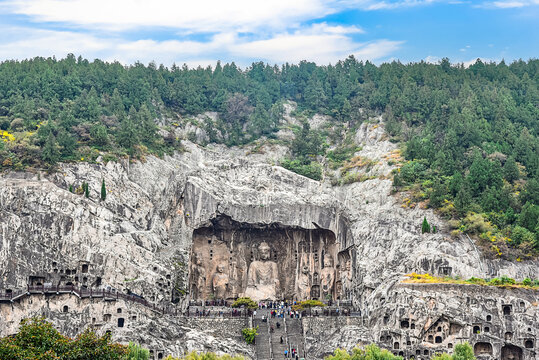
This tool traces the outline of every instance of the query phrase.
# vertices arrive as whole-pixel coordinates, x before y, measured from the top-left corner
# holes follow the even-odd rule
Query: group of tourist
[[[284,356],[286,360],[287,359],[289,358],[295,360],[300,360],[299,355],[296,349],[294,348],[292,348],[289,352],[287,348],[284,352]],[[303,358],[302,358],[303,360],[305,359]]]

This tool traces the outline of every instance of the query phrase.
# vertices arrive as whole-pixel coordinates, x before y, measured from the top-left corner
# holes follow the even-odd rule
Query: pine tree
[[[102,180],[101,191],[101,200],[104,201],[105,201],[106,197],[106,188],[104,179]]]
[[[507,160],[503,168],[504,177],[507,181],[512,182],[519,179],[520,177],[520,172],[517,164],[514,157],[510,156]]]
[[[60,152],[57,146],[56,138],[55,137],[52,132],[50,130],[49,134],[42,151],[41,156],[43,160],[50,164],[54,164],[58,161],[60,156]]]
[[[87,183],[83,183],[83,187],[86,199],[87,198],[89,198],[89,190],[88,185]]]
[[[422,224],[422,233],[429,233],[430,231],[430,226],[426,218],[425,216]]]

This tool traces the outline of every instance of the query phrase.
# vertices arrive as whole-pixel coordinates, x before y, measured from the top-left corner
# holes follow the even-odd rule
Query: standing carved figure
[[[303,300],[307,300],[310,298],[311,284],[309,273],[309,268],[307,265],[303,265],[300,273],[298,277],[297,286],[297,292],[296,296],[298,300],[302,301]]]
[[[333,264],[333,259],[331,255],[326,253],[323,260],[324,262],[324,267],[321,272],[321,285],[322,295],[324,299],[333,299],[333,290],[335,279],[335,270]]]
[[[270,248],[267,243],[264,242],[259,245],[259,252],[260,260],[256,260],[251,263],[248,270],[247,278],[247,285],[245,293],[245,296],[257,301],[262,300],[276,300],[278,295],[279,284],[277,264],[270,260]]]
[[[205,291],[206,285],[206,271],[202,264],[202,256],[198,253],[194,253],[194,260],[192,268],[192,281],[191,290],[194,299],[203,299]]]
[[[218,264],[216,269],[216,273],[212,276],[212,288],[215,299],[222,300],[227,299],[225,298],[229,282],[229,277],[224,271],[225,269],[223,264]]]

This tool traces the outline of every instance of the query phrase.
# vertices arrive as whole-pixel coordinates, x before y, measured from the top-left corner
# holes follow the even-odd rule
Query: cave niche
[[[488,354],[488,355],[492,355],[493,351],[493,349],[491,344],[487,342],[477,342],[474,346],[474,355],[477,356]]]
[[[506,344],[508,345],[503,346],[501,352],[501,360],[522,360],[522,352],[523,354],[522,348],[510,344]]]
[[[334,232],[324,229],[307,229],[276,224],[250,224],[237,222],[226,216],[222,215],[212,220],[211,225],[193,230],[189,280],[190,297],[194,300],[228,300],[247,295],[255,300],[269,300],[284,299],[305,300],[310,299],[329,300],[342,299],[342,295],[351,282],[352,266],[352,257],[348,250],[340,251]]]

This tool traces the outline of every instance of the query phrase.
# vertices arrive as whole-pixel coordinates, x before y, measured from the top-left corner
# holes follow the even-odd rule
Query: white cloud
[[[539,0],[498,0],[496,1],[488,1],[483,3],[478,7],[491,8],[506,9],[515,8],[519,8],[536,5],[539,5]]]
[[[247,0],[211,1],[143,0],[9,0],[6,4],[7,10],[17,14],[26,15],[39,22],[58,22],[77,26],[118,30],[142,27],[163,27],[181,29],[191,32],[217,32],[232,29],[239,31],[251,31],[262,26],[267,28],[276,27],[285,27],[292,23],[325,16],[336,11],[331,5],[334,1],[327,3],[322,0],[289,0],[257,1]]]
[[[105,37],[70,31],[39,30],[28,28],[0,29],[0,59],[22,59],[37,56],[50,56],[63,57],[70,52],[90,59],[99,58],[109,61],[118,61],[128,64],[138,61],[146,63],[153,61],[167,65],[186,63],[191,66],[214,64],[218,60],[232,59],[242,66],[248,65],[252,60],[261,60],[272,63],[297,62],[304,60],[314,61],[321,64],[335,63],[353,53],[358,59],[375,60],[389,56],[400,47],[402,41],[379,40],[363,43],[355,41],[350,35],[362,32],[358,27],[332,26],[322,23],[303,28],[291,33],[284,32],[261,39],[239,36],[233,32],[224,32],[215,35],[207,41],[192,41],[170,40],[160,41],[148,39],[130,41],[117,37]]]
[[[415,6],[428,5],[436,2],[440,2],[440,0],[390,0],[386,1],[360,1],[360,3],[366,3],[364,9],[369,10],[395,9],[405,7],[411,7]]]
[[[439,63],[442,60],[439,57],[430,55],[424,59],[425,62],[435,64]]]
[[[398,49],[402,43],[401,41],[379,40],[367,43],[356,43],[350,37],[346,36],[347,28],[342,26],[338,32],[322,27],[314,26],[309,29],[292,33],[284,33],[276,35],[269,39],[238,43],[232,46],[230,50],[233,55],[244,57],[255,58],[271,62],[298,62],[302,60],[314,61],[325,64],[334,63],[353,53],[358,59],[369,60],[379,59],[389,55]],[[354,27],[348,30],[355,32]]]
[[[348,9],[372,10],[391,9],[424,5],[446,0],[276,0],[214,0],[208,1],[148,0],[7,0],[1,5],[5,12],[28,16],[35,22],[54,22],[94,29],[121,30],[143,27],[160,27],[180,29],[186,32],[216,32],[233,30],[247,32],[257,29],[285,29],[296,23],[308,20],[316,19]]]

